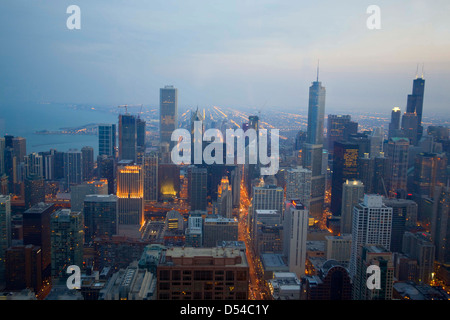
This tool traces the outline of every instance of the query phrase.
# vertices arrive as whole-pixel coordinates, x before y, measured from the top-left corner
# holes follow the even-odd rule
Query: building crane
[[[120,108],[124,107],[126,111],[126,114],[128,114],[128,105],[119,105],[118,108]]]

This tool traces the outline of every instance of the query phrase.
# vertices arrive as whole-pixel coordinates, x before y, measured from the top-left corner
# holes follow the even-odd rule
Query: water
[[[65,127],[78,127],[94,123],[118,123],[118,115],[114,113],[114,109],[100,106],[82,106],[63,104],[16,103],[14,104],[0,104],[0,136],[7,134],[26,138],[27,146],[27,153],[46,151],[53,149],[60,151],[66,151],[70,149],[80,149],[85,146],[90,146],[94,148],[94,155],[98,155],[98,139],[97,135],[43,135],[35,134],[36,131],[44,130],[57,131]]]

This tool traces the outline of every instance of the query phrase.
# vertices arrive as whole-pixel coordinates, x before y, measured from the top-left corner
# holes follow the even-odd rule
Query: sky
[[[308,104],[308,88],[315,79],[318,61],[320,65],[319,79],[327,89],[326,110],[366,110],[376,112],[388,112],[394,107],[406,108],[407,95],[411,93],[418,63],[420,76],[423,68],[426,81],[424,115],[448,111],[450,98],[450,2],[446,0],[390,0],[310,1],[288,0],[78,0],[0,0],[0,105],[29,101],[122,105],[142,104],[155,106],[159,105],[159,88],[170,84],[179,89],[179,106],[266,107],[274,107],[305,111]],[[65,12],[69,5],[78,5],[81,11],[81,30],[69,30],[65,22],[71,15]],[[379,5],[381,30],[369,30],[365,22],[372,15],[366,12],[369,5]]]

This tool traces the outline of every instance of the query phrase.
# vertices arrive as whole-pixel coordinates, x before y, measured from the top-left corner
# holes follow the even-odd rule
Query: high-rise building
[[[186,247],[173,247],[167,249],[163,254],[157,269],[158,289],[158,300],[186,299],[215,300],[229,299],[236,300],[244,300],[248,299],[249,266],[246,257],[245,250],[229,247],[198,248]]]
[[[391,116],[391,120],[389,124],[388,138],[399,137],[402,135],[401,130],[400,124],[401,116],[401,110],[399,107],[395,107],[392,109]]]
[[[158,201],[158,155],[155,153],[146,153],[144,156],[143,166],[144,168],[144,200],[147,202],[154,202]]]
[[[114,235],[118,234],[118,199],[116,195],[87,195],[84,200],[84,209],[83,207],[85,230],[85,239],[87,243],[98,237],[108,237],[110,238]]]
[[[202,212],[199,211],[189,212],[188,225],[186,231],[186,241],[185,239],[186,246],[197,247],[201,247],[203,244],[203,221]]]
[[[98,126],[99,149],[99,155],[113,156],[114,158],[116,155],[116,145],[117,141],[116,132],[116,124],[102,124]]]
[[[24,164],[25,168],[24,178],[26,178],[32,175],[38,176],[44,178],[44,167],[43,156],[40,154],[36,153],[32,153],[24,157]]]
[[[70,190],[71,185],[81,184],[83,176],[82,155],[82,152],[72,149],[64,153],[64,177],[66,186],[66,190]]]
[[[299,199],[302,204],[309,208],[311,196],[311,184],[312,174],[311,170],[301,167],[294,168],[290,168],[284,171],[285,172],[286,192],[286,200],[288,201],[292,199]]]
[[[52,213],[50,222],[51,236],[51,261],[52,277],[66,277],[67,266],[76,265],[81,268],[83,261],[84,228],[83,218],[83,214],[80,212],[71,211],[70,209],[60,209]]]
[[[206,211],[208,205],[207,198],[207,177],[208,173],[206,168],[195,166],[193,165],[188,168],[188,181],[189,185],[188,190],[188,197],[191,210],[192,211],[198,210],[202,211]]]
[[[171,141],[171,137],[172,133],[178,126],[178,90],[172,86],[165,86],[164,88],[160,88],[160,140],[161,146],[164,142],[171,148],[176,143]]]
[[[400,190],[407,191],[407,181],[408,159],[409,140],[406,138],[392,137],[394,138],[389,139],[387,147],[387,156],[390,162],[390,169],[388,174],[388,178],[387,191],[389,192],[389,196],[395,196]]]
[[[351,121],[351,115],[339,115],[329,114],[327,122],[327,147],[330,153],[334,153],[334,141],[347,141],[350,134],[357,134],[358,123]]]
[[[424,152],[416,155],[415,160],[414,169],[413,190],[413,194],[418,197],[424,196],[429,197],[433,197],[433,191],[436,186],[445,186],[447,183],[447,168],[448,160],[445,153],[440,154]]]
[[[414,79],[413,84],[412,94],[408,95],[406,113],[415,113],[417,116],[417,126],[418,130],[417,133],[418,135],[416,139],[417,141],[421,138],[423,131],[422,122],[423,106],[424,98],[425,80],[422,73],[422,75],[420,78],[417,74],[415,81]]]
[[[274,253],[283,254],[283,229],[281,213],[275,210],[256,210],[255,214],[253,230],[254,234],[251,235],[251,239],[254,247],[255,253],[259,256],[265,253]]]
[[[352,238],[351,234],[342,234],[344,235],[332,236],[325,236],[325,252],[324,252],[326,260],[334,260],[346,266],[348,266],[351,254],[351,242]]]
[[[359,204],[361,200],[364,196],[364,185],[361,181],[357,180],[348,180],[343,183],[342,190],[342,204],[341,208],[340,231],[341,234],[351,234],[352,230],[353,209],[355,205]]]
[[[402,246],[402,252],[406,254],[410,258],[416,260],[417,264],[417,267],[413,276],[413,280],[418,283],[422,283],[429,284],[432,279],[434,271],[435,251],[435,247],[432,241],[431,237],[429,233],[417,232],[418,233],[409,232],[405,232],[403,237]]]
[[[136,131],[137,157],[137,163],[142,165],[144,156],[146,145],[146,121],[142,119],[138,116],[136,120]]]
[[[128,225],[142,225],[144,221],[144,210],[143,187],[144,175],[142,166],[134,164],[130,161],[123,160],[118,162],[117,177],[117,191],[119,215],[119,224]]]
[[[115,158],[112,156],[102,155],[97,156],[97,175],[98,179],[106,179],[108,184],[108,194],[115,194],[116,192],[116,164]]]
[[[418,117],[416,113],[405,112],[402,117],[401,128],[403,135],[401,136],[408,138],[411,145],[417,145],[418,141],[418,134],[419,130],[418,125]]]
[[[353,278],[352,299],[355,300],[391,300],[393,294],[394,272],[394,267],[392,253],[384,247],[379,245],[363,245],[357,257],[356,272]],[[370,288],[367,284],[368,279],[372,274],[367,270],[371,266],[377,266],[380,271],[380,288]]]
[[[359,147],[357,144],[348,142],[337,141],[334,145],[333,166],[332,170],[331,193],[331,211],[334,216],[340,216],[342,207],[342,185],[348,180],[356,180],[358,177],[358,159]]]
[[[5,278],[6,264],[6,250],[10,247],[12,242],[11,227],[11,199],[9,195],[0,195],[0,285],[4,284],[6,280]]]
[[[21,290],[27,288],[31,289],[35,294],[39,293],[43,285],[42,270],[42,252],[41,247],[30,244],[28,245],[18,245],[9,247],[6,252],[6,269],[5,273],[6,277],[6,286],[7,290]]]
[[[382,202],[387,206],[392,208],[392,220],[391,241],[390,250],[393,252],[401,252],[402,248],[403,235],[407,229],[411,228],[416,226],[418,210],[418,206],[416,202],[412,200],[392,198],[391,199],[385,198]]]
[[[305,275],[306,255],[306,248],[307,234],[309,219],[309,210],[302,204],[294,199],[290,201],[286,201],[286,207],[283,225],[284,235],[284,254],[287,258],[289,269],[290,272],[294,272],[299,279]]]
[[[382,196],[364,194],[364,200],[354,207],[353,213],[352,230],[352,246],[351,257],[349,265],[349,270],[352,277],[356,275],[357,262],[357,258],[361,253],[362,246],[370,244],[371,245],[378,245],[382,246],[388,250],[390,249],[392,220],[392,208],[383,204]]]
[[[128,114],[119,115],[119,160],[130,160],[136,163],[137,161],[137,121],[135,116]]]
[[[105,195],[108,194],[108,185],[107,180],[93,180],[91,181],[86,181],[81,184],[72,187],[70,195],[71,195],[70,202],[72,211],[81,212],[83,211],[85,197],[88,195],[99,194]]]
[[[51,276],[51,237],[50,222],[51,214],[57,209],[54,203],[38,203],[24,212],[23,217],[23,245],[30,245],[39,246],[42,252],[41,253],[42,260],[41,262],[42,278],[43,282]]]
[[[436,260],[439,264],[448,265],[450,264],[450,215],[450,188],[448,187],[439,186],[435,188],[433,196],[434,200],[431,225],[431,234],[436,250]]]
[[[81,150],[82,156],[82,167],[83,181],[85,181],[92,180],[94,176],[94,150],[92,147],[88,146],[84,146]]]
[[[323,154],[324,132],[324,122],[325,104],[326,90],[319,81],[319,70],[317,70],[317,80],[313,82],[309,89],[308,121],[307,128],[307,143],[305,143],[302,152],[302,165],[306,168],[312,171],[311,190],[311,198],[309,210],[312,217],[319,220],[322,218],[323,213],[325,189],[325,174],[323,171]]]
[[[227,218],[232,218],[233,210],[233,205],[232,190],[229,179],[226,176],[222,178],[221,183],[218,187],[217,206],[217,214]]]
[[[37,175],[33,174],[24,179],[24,191],[25,207],[26,209],[30,208],[36,204],[41,202],[45,202],[45,185],[42,176]]]

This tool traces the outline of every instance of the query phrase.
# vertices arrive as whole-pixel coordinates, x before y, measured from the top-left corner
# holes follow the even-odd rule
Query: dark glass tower
[[[137,126],[136,117],[132,115],[128,114],[119,115],[119,160],[130,160],[136,163],[137,159]]]
[[[423,131],[422,122],[423,104],[424,98],[425,80],[422,74],[421,78],[417,76],[415,80],[413,81],[413,85],[412,94],[408,95],[406,113],[415,113],[417,116],[417,140],[419,140],[422,136]]]
[[[177,128],[178,124],[178,94],[177,89],[172,86],[166,86],[160,89],[160,140],[161,144],[167,143],[171,148],[175,143],[171,141],[171,135],[173,131]]]

